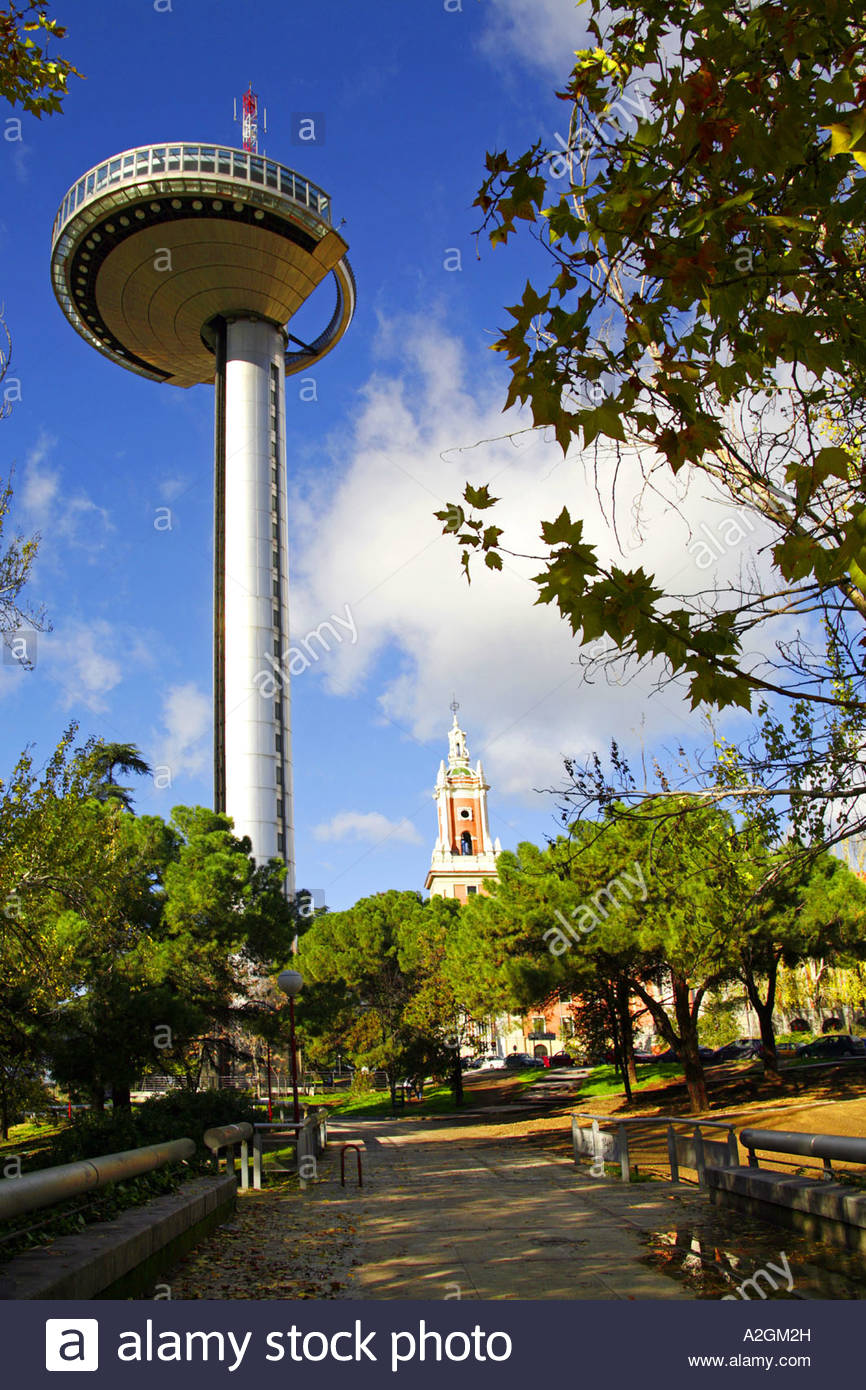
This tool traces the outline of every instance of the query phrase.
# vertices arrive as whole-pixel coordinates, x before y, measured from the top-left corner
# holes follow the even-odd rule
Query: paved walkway
[[[705,1198],[695,1190],[658,1182],[620,1187],[583,1176],[571,1161],[515,1143],[464,1137],[451,1125],[359,1122],[330,1134],[330,1180],[309,1189],[306,1198],[332,1214],[349,1212],[356,1231],[355,1266],[340,1296],[352,1298],[571,1299],[690,1298],[689,1290],[647,1266],[640,1232],[670,1226],[674,1210],[705,1209]],[[339,1165],[334,1162],[342,1138],[364,1141],[364,1188],[360,1191],[338,1186]],[[347,1171],[354,1175],[353,1155],[348,1154]]]
[[[698,1188],[658,1181],[622,1185],[616,1180],[594,1180],[567,1157],[540,1148],[524,1133],[500,1134],[488,1111],[454,1120],[355,1121],[329,1127],[329,1147],[320,1164],[319,1178],[301,1192],[294,1181],[240,1195],[236,1214],[162,1277],[157,1296],[178,1299],[614,1299],[685,1299],[723,1296],[769,1262],[790,1264],[792,1287],[778,1291],[780,1297],[865,1299],[866,1291],[860,1254],[814,1244],[807,1236],[712,1207]],[[347,1155],[348,1186],[339,1186],[340,1143],[357,1139],[363,1143],[364,1187],[355,1186],[353,1155]]]

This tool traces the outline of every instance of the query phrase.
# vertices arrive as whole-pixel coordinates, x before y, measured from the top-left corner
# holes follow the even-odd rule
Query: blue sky
[[[126,148],[173,139],[241,145],[232,105],[251,81],[268,113],[267,153],[311,178],[330,194],[358,282],[358,313],[345,339],[315,371],[315,400],[292,379],[287,394],[293,633],[299,638],[348,606],[356,632],[297,677],[292,689],[298,879],[338,909],[379,888],[422,888],[435,835],[432,789],[456,693],[472,757],[482,757],[490,784],[491,829],[505,847],[555,831],[554,800],[542,790],[562,782],[562,758],[605,749],[613,736],[625,747],[675,745],[700,731],[674,691],[650,698],[648,676],[623,686],[585,685],[576,648],[556,614],[534,606],[533,562],[465,584],[458,571],[458,551],[432,514],[471,482],[494,482],[516,550],[532,550],[541,520],[568,504],[602,546],[613,547],[585,463],[537,435],[496,438],[527,425],[517,412],[503,418],[507,364],[488,348],[542,257],[528,238],[505,252],[475,241],[475,198],[487,148],[521,149],[566,129],[567,113],[553,94],[582,38],[572,0],[321,0],[314,6],[199,0],[119,0],[113,5],[58,0],[51,11],[70,28],[63,49],[87,77],[72,83],[63,114],[40,122],[24,116],[21,141],[0,112],[3,201],[0,213],[0,296],[14,341],[15,409],[0,426],[0,475],[15,464],[15,521],[44,535],[30,596],[47,607],[54,631],[40,638],[33,674],[0,664],[0,777],[28,742],[47,757],[70,718],[88,735],[137,743],[151,763],[170,770],[171,786],[137,785],[137,808],[166,815],[176,803],[210,803],[212,391],[158,386],[104,361],[73,332],[54,301],[48,274],[52,217],[68,188],[87,168]],[[641,531],[625,525],[625,549],[659,574],[700,576],[692,532],[658,501]],[[720,503],[688,497],[690,521],[717,530]],[[298,117],[315,115],[322,143],[297,144]],[[309,311],[321,327],[331,313],[330,289]],[[719,566],[740,563],[721,546]]]

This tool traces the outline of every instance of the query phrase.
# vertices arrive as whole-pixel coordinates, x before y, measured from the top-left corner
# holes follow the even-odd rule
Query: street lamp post
[[[303,987],[303,978],[299,972],[292,970],[285,970],[278,976],[278,984],[281,990],[288,996],[289,1002],[290,1024],[290,1048],[294,1120],[295,1124],[300,1124],[300,1114],[298,1092],[297,1063],[295,1033],[294,999]]]

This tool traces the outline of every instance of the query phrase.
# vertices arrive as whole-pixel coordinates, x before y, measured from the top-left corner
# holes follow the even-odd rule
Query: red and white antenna
[[[258,95],[253,92],[251,82],[248,90],[242,96],[242,119],[243,149],[258,154]],[[267,134],[267,113],[266,108],[263,112],[263,133]],[[235,98],[234,111],[234,120],[238,121],[237,102]]]

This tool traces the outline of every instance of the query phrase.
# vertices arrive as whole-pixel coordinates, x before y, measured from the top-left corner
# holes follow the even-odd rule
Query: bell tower
[[[480,759],[473,770],[470,765],[466,735],[457,722],[458,703],[454,700],[451,705],[453,720],[449,733],[449,753],[447,763],[441,762],[433,795],[437,805],[438,835],[425,885],[430,894],[456,898],[462,901],[485,889],[485,885],[496,878],[496,857],[501,848],[499,840],[491,840],[488,820],[487,799],[488,787]]]

